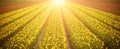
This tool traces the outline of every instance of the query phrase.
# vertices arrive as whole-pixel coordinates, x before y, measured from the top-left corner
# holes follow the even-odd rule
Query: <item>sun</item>
[[[53,3],[59,5],[63,5],[65,2],[65,0],[53,0]]]

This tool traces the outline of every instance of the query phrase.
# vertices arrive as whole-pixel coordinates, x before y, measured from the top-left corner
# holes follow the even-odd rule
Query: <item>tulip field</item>
[[[120,16],[107,12],[93,8],[82,5],[69,2],[67,2],[63,4],[53,4],[50,2],[43,2],[41,3],[25,7],[8,12],[1,14],[0,15],[0,49],[120,49]]]

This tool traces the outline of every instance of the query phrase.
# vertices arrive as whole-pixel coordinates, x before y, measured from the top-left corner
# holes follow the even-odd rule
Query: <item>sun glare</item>
[[[65,0],[53,0],[54,4],[60,5],[64,4]]]

